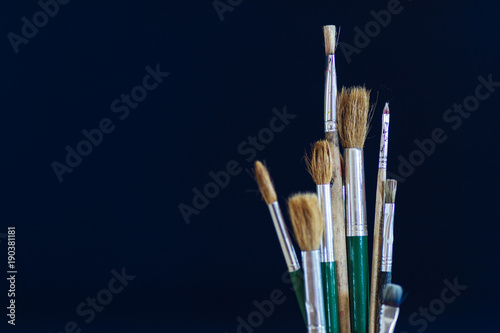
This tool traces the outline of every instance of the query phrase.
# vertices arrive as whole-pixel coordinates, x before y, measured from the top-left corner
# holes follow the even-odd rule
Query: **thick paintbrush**
[[[351,313],[351,331],[358,333],[366,333],[368,328],[368,309],[369,287],[367,230],[365,186],[363,154],[363,148],[368,130],[369,116],[369,92],[363,87],[354,87],[347,89],[342,89],[339,101],[338,111],[339,137],[344,148],[345,170],[346,205],[347,229],[347,244]]]
[[[320,263],[320,245],[324,226],[324,222],[319,207],[318,200],[316,194],[308,193],[310,194],[297,194],[291,197],[288,202],[289,212],[292,224],[297,241],[302,251],[302,262],[304,270],[305,302],[306,308],[308,333],[326,333],[324,303]]]

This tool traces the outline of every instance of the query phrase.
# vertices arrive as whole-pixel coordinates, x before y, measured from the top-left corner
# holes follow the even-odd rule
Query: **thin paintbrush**
[[[297,241],[302,251],[302,262],[304,269],[305,301],[308,333],[326,333],[325,318],[320,262],[320,244],[324,226],[324,222],[319,207],[318,200],[316,194],[308,193],[310,194],[297,194],[291,197],[288,202],[289,212],[292,224]]]
[[[387,160],[389,125],[390,116],[388,103],[386,103],[383,110],[382,119],[382,127],[380,144],[379,159],[377,182],[376,195],[373,242],[372,261],[371,277],[370,308],[369,333],[374,333],[378,331],[379,316],[380,308],[380,294],[379,286],[381,282],[379,277],[380,271],[382,244],[382,240],[384,197],[384,185],[386,178]]]
[[[384,208],[383,231],[382,237],[383,241],[381,260],[381,267],[380,278],[379,293],[383,290],[387,284],[391,283],[392,277],[393,246],[394,238],[394,224],[395,202],[397,187],[397,181],[392,179],[387,179],[385,187],[385,203]]]
[[[347,240],[349,275],[351,314],[351,331],[358,333],[366,333],[368,328],[368,300],[369,296],[368,255],[365,187],[363,155],[363,148],[368,130],[369,106],[369,92],[363,87],[354,87],[347,89],[343,88],[339,99],[338,118],[340,140],[344,148],[346,200],[347,232]]]
[[[330,183],[333,172],[333,153],[331,143],[325,140],[316,142],[314,147],[311,158],[306,158],[308,169],[317,187],[317,192],[320,208],[324,218],[325,223],[321,247],[321,266],[326,318],[327,333],[339,333],[339,324],[336,274],[332,212],[331,202]]]
[[[343,193],[343,181],[341,163],[341,158],[337,125],[337,81],[335,63],[336,33],[336,29],[334,25],[328,25],[323,27],[326,59],[324,103],[325,139],[332,143],[333,149],[333,183],[331,187],[331,195],[334,241],[334,247],[336,259],[337,282],[340,331],[342,333],[351,333],[349,295],[348,270],[346,244],[345,215]]]
[[[295,292],[304,320],[306,321],[304,286],[303,273],[298,260],[289,234],[282,215],[273,184],[267,169],[260,161],[255,161],[255,171],[256,179],[263,197],[269,209],[273,222],[282,250],[294,288]]]
[[[384,290],[382,294],[382,304],[380,316],[380,326],[379,333],[393,333],[394,331],[399,314],[403,291],[401,286],[394,284],[388,284]]]

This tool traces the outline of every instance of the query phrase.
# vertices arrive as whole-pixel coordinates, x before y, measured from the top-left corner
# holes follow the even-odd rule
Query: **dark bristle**
[[[401,303],[402,300],[403,290],[401,286],[396,284],[388,284],[385,288],[382,295],[382,304],[389,306],[395,307],[399,307]]]
[[[384,187],[385,193],[385,203],[395,203],[396,192],[397,188],[397,181],[393,179],[387,179],[385,183],[385,189]]]

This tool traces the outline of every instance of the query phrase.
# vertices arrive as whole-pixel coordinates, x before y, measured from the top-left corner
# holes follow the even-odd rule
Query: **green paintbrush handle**
[[[304,279],[303,272],[301,268],[296,271],[290,272],[290,277],[292,281],[294,290],[299,304],[300,309],[302,313],[304,321],[307,326],[307,320],[305,306],[305,298]]]
[[[368,260],[368,251],[367,236],[352,236],[347,237],[348,257],[349,282],[350,290],[351,320],[351,329],[353,333],[367,333],[368,324],[368,305],[369,299]]]
[[[325,308],[326,319],[327,333],[339,333],[339,320],[338,307],[337,292],[336,273],[336,269],[335,262],[322,262],[321,264]]]

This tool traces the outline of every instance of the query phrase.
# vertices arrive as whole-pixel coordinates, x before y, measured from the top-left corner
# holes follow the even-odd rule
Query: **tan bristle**
[[[347,89],[343,87],[339,96],[337,104],[337,118],[339,134],[342,146],[345,148],[363,148],[368,131],[370,109],[369,104],[370,90],[368,90],[364,87],[353,87]]]
[[[311,251],[319,249],[321,241],[324,225],[323,217],[320,211],[318,203],[317,195],[312,193],[299,194],[293,195],[288,201],[289,214],[291,219],[295,236],[302,251]]]
[[[276,194],[271,178],[267,169],[260,161],[256,161],[254,166],[255,170],[256,179],[262,195],[266,203],[270,204],[278,200]]]
[[[323,26],[324,39],[325,47],[325,54],[327,55],[334,54],[335,50],[336,36],[336,29],[335,25],[326,25],[328,26]]]
[[[385,203],[395,203],[395,199],[397,187],[397,181],[393,179],[387,179],[385,183]]]
[[[306,162],[308,170],[312,177],[314,181],[317,185],[324,184],[329,184],[331,181],[334,169],[333,152],[333,148],[332,143],[325,140],[321,140],[316,142],[310,160],[306,155]]]

